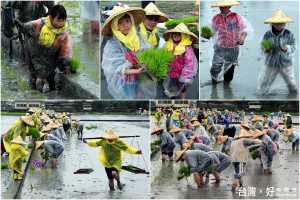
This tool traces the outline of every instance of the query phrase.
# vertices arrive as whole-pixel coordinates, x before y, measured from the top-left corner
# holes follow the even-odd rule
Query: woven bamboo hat
[[[193,116],[191,120],[190,121],[190,122],[197,121],[199,121],[194,117]]]
[[[32,112],[33,113],[37,112],[36,108],[31,108],[26,112]]]
[[[14,144],[26,145],[26,142],[24,142],[21,136],[19,136],[17,137],[10,142]]]
[[[254,136],[253,134],[251,138],[254,139],[255,139],[267,133],[267,131],[266,130],[262,131],[261,131],[257,129],[254,131]]]
[[[284,123],[287,119],[286,118],[282,118],[282,120]]]
[[[195,140],[197,136],[195,135],[191,136],[190,137],[190,143],[193,143]]]
[[[290,18],[286,17],[284,13],[279,9],[277,9],[271,18],[268,19],[264,21],[265,24],[280,23],[293,23],[294,21]]]
[[[43,132],[40,133],[40,138],[38,139],[43,140],[41,139],[49,133]]]
[[[261,121],[261,119],[259,117],[255,116],[250,120],[253,121]]]
[[[149,15],[154,15],[159,16],[159,23],[161,23],[165,22],[169,20],[168,16],[160,11],[155,4],[151,2],[151,3],[148,4],[144,9],[145,13],[146,11],[146,16]]]
[[[286,116],[288,117],[289,115],[291,118],[291,116],[288,112]]]
[[[51,124],[50,124],[46,126],[45,126],[42,128],[42,132],[46,132],[51,130],[52,128]]]
[[[224,128],[218,131],[220,135],[223,135],[224,131]]]
[[[146,14],[146,13],[144,10],[144,9],[136,7],[125,8],[118,6],[114,6],[111,12],[111,14],[109,18],[105,21],[102,27],[101,32],[104,37],[108,37],[108,38],[113,36],[113,33],[110,26],[113,19],[118,16],[124,14],[128,12],[132,14],[134,21],[135,25],[137,26],[143,22],[145,18]]]
[[[286,129],[284,132],[284,136],[289,136],[293,133],[293,129],[292,128],[290,129]]]
[[[35,149],[37,149],[42,145],[43,145],[45,141],[37,141],[35,142],[36,146]]]
[[[210,130],[213,126],[214,125],[207,125],[207,130]]]
[[[268,117],[268,115],[266,114],[261,115],[264,117]]]
[[[61,114],[55,114],[55,118],[60,119],[64,116]]]
[[[196,0],[194,4],[195,7],[199,6],[199,4],[200,0]]]
[[[228,135],[224,136],[218,136],[218,140],[217,144],[220,145],[225,142],[228,138]]]
[[[236,6],[240,5],[237,1],[233,0],[220,0],[218,1],[211,6],[212,7],[225,7]]]
[[[119,134],[118,136],[112,129],[109,129],[109,130],[101,135],[101,137],[103,137],[105,139],[111,140],[118,139],[119,138]]]
[[[201,126],[201,124],[197,121],[195,121],[192,126],[193,127]]]
[[[192,143],[183,143],[182,145],[183,149],[188,149],[191,144]]]
[[[245,127],[249,129],[250,129],[250,127],[248,123],[249,122],[244,121],[246,122],[241,122],[241,126]]]
[[[249,138],[253,136],[252,135],[246,132],[246,131],[242,129],[239,134],[239,135],[234,138],[235,139],[245,138]]]
[[[171,33],[177,32],[178,33],[184,33],[189,35],[194,38],[194,40],[192,39],[190,40],[194,41],[198,41],[198,36],[191,32],[184,23],[181,23],[174,28],[167,31],[163,34],[163,38],[167,41],[169,38]]]
[[[57,121],[54,122],[56,123],[51,123],[50,126],[52,128],[57,128],[63,126],[62,124]]]
[[[186,147],[184,150],[180,151],[175,151],[175,162],[178,162],[181,157],[187,149]],[[187,145],[187,147],[188,147],[188,146]]]
[[[32,120],[32,116],[22,116],[21,119],[23,122],[30,126],[34,126],[34,121]]]
[[[248,114],[252,115],[255,113],[251,112]]]
[[[266,124],[262,127],[266,129],[270,128],[268,125],[268,124]]]
[[[173,125],[172,129],[168,132],[171,133],[175,133],[180,131],[183,129],[176,127],[178,126]]]
[[[162,128],[154,127],[153,132],[152,130],[151,135],[155,134],[156,133],[159,131],[164,130]]]

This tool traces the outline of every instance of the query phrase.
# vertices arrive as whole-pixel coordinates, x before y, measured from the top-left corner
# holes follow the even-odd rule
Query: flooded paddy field
[[[32,199],[36,198],[41,199],[108,199],[133,199],[137,198],[145,199],[150,197],[149,192],[149,182],[150,176],[146,174],[135,174],[128,171],[122,170],[120,174],[121,182],[125,184],[124,189],[120,192],[116,187],[114,192],[109,191],[108,180],[104,168],[98,160],[98,155],[101,148],[92,148],[78,140],[78,136],[75,130],[72,134],[68,135],[63,154],[59,159],[59,163],[58,168],[53,169],[49,160],[45,167],[34,168],[32,165],[34,159],[42,161],[40,154],[41,150],[34,151],[33,156],[29,163],[29,166],[24,183],[20,191],[19,198],[24,199]],[[135,116],[110,116],[84,115],[77,115],[72,117],[73,119],[80,118],[84,123],[83,137],[98,137],[108,129],[111,128],[119,135],[140,135],[136,138],[123,138],[127,145],[138,149],[142,149],[143,155],[133,155],[124,153],[124,158],[123,165],[132,165],[149,171],[150,166],[149,159],[149,122],[138,122],[130,121],[139,118]],[[12,198],[16,191],[10,189],[17,184],[13,179],[11,169],[2,170],[2,184],[1,186],[3,199]],[[16,116],[2,116],[1,129],[2,133],[8,130],[18,117]],[[92,168],[94,172],[87,174],[73,174],[80,168]],[[110,119],[116,119],[116,121],[105,122],[97,121],[83,121],[90,119],[101,119],[101,120]],[[2,158],[2,162],[8,163],[8,156]],[[85,128],[92,125],[98,127],[88,130]],[[123,120],[127,119],[127,122],[117,122],[118,119]],[[150,119],[148,118],[141,117],[145,119]]]

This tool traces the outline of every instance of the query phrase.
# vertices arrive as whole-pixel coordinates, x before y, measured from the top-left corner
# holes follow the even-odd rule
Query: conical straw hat
[[[176,127],[178,126],[173,125],[172,129],[168,132],[171,133],[173,133],[181,131],[183,129]]]
[[[162,128],[154,127],[153,131],[151,132],[151,136],[152,135],[159,131],[164,130]]]
[[[16,144],[26,145],[26,142],[24,142],[21,136],[19,136],[17,137],[10,142]]]
[[[184,23],[181,23],[178,25],[173,29],[171,29],[167,31],[163,34],[163,38],[166,40],[168,40],[170,36],[170,34],[175,32],[179,33],[183,33],[187,34],[191,36],[197,41],[198,41],[198,36],[191,32]],[[192,41],[194,41],[193,39]]]
[[[265,129],[270,128],[268,125],[269,124],[265,124],[263,127],[263,128],[267,128]]]
[[[35,149],[37,149],[43,144],[44,144],[45,141],[37,141],[35,142],[36,146]]]
[[[251,138],[254,139],[255,139],[261,136],[262,135],[266,134],[268,132],[266,130],[262,131],[261,131],[257,129],[254,131],[254,136],[253,134]]]
[[[261,119],[259,117],[255,116],[250,120],[253,121],[261,121]]]
[[[241,126],[245,127],[249,129],[250,129],[250,127],[248,123],[249,122],[244,121],[246,122],[241,122]]]
[[[196,120],[192,126],[193,127],[201,126],[201,124],[197,121]]]
[[[293,133],[293,129],[286,129],[284,132],[284,136],[289,136]]]
[[[242,129],[239,134],[239,135],[234,138],[235,139],[245,138],[249,138],[253,136],[254,135],[252,135],[248,133],[243,129]]]
[[[271,18],[267,19],[264,23],[266,24],[277,23],[292,23],[295,22],[291,19],[285,16],[285,14],[279,9],[277,9]]]
[[[207,125],[207,130],[209,130],[214,126],[211,125]]]
[[[101,137],[103,137],[105,139],[111,140],[118,139],[119,138],[119,134],[118,136],[112,129],[109,129],[109,130],[101,135]]]
[[[43,140],[41,139],[49,133],[43,132],[41,132],[40,135],[40,140]]]
[[[31,112],[35,113],[37,111],[36,108],[31,108],[26,112]]]
[[[224,128],[218,131],[220,135],[223,135],[224,131]]]
[[[183,149],[188,149],[191,143],[183,143],[182,145]]]
[[[225,142],[228,138],[228,135],[224,136],[218,136],[218,140],[217,144],[220,145]]]
[[[23,122],[30,126],[34,126],[34,121],[32,120],[32,116],[22,116],[21,119]]]
[[[109,18],[105,21],[102,27],[101,32],[104,37],[112,37],[113,35],[113,33],[110,26],[113,19],[118,16],[125,13],[130,12],[132,15],[133,16],[135,25],[137,26],[143,22],[145,18],[146,14],[146,12],[141,8],[135,7],[125,8],[118,6],[114,6],[111,12],[111,14]]]
[[[46,125],[48,126],[44,126],[42,129],[42,132],[46,132],[51,130],[52,129],[51,125]]]
[[[220,0],[218,1],[211,6],[212,7],[225,7],[236,6],[240,5],[237,1],[233,0]]]
[[[180,151],[175,151],[175,162],[178,162],[180,158],[184,153],[187,149],[185,148],[184,150]]]
[[[197,136],[195,135],[191,136],[190,137],[190,143],[193,143],[195,140]]]
[[[191,122],[196,121],[198,120],[194,117],[193,116],[191,120],[189,121]]]
[[[291,116],[288,112],[286,116],[288,116],[286,117]]]
[[[169,20],[168,16],[160,11],[155,4],[151,2],[152,3],[150,3],[146,6],[144,10],[146,13],[146,15],[155,15],[160,16],[159,19],[159,23],[161,23],[165,22]]]

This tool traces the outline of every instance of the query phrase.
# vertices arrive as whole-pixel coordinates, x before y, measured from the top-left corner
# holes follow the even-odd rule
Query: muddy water
[[[116,188],[116,192],[109,192],[108,181],[104,168],[97,159],[100,148],[92,148],[77,139],[77,135],[74,131],[74,134],[70,135],[65,143],[65,149],[63,155],[59,160],[59,167],[53,170],[49,161],[45,167],[34,168],[30,166],[19,197],[25,199],[35,198],[60,199],[58,198],[71,199],[99,199],[110,198],[117,199],[121,198],[130,199],[138,197],[144,199],[149,197],[149,176],[144,174],[136,174],[123,170],[120,175],[122,183],[126,184],[122,192]],[[84,122],[84,127],[94,125],[98,128],[89,130],[85,128],[83,132],[84,137],[95,137],[100,136],[103,132],[109,128],[113,128],[115,132],[121,135],[141,135],[136,140],[124,138],[127,144],[135,148],[142,149],[144,155],[134,155],[124,154],[124,160],[123,165],[127,165],[131,164],[138,167],[149,171],[150,166],[149,161],[149,122],[97,122]],[[2,121],[2,130],[7,130],[7,123],[11,126],[17,117],[5,117]],[[90,174],[78,175],[72,174],[80,168],[93,168],[95,171]],[[34,153],[34,159],[42,160],[39,154],[40,150]],[[118,116],[118,119],[128,119],[128,116]],[[94,119],[98,117],[94,115],[88,115]],[[75,116],[82,119],[87,116]],[[101,119],[105,119],[104,115]]]
[[[244,182],[247,192],[246,196],[245,197],[241,191],[240,194],[237,187],[236,192],[231,192],[231,186],[233,179],[233,173],[234,169],[232,165],[231,165],[221,173],[221,183],[216,185],[214,176],[210,174],[209,178],[204,178],[205,184],[201,188],[197,188],[193,175],[189,176],[186,180],[184,177],[181,181],[177,181],[178,172],[181,166],[186,165],[181,162],[176,163],[168,161],[162,164],[161,157],[161,152],[158,152],[155,157],[151,161],[151,198],[156,199],[168,198],[173,199],[234,199],[238,198],[247,199],[267,199],[271,198],[290,199],[299,199],[299,152],[291,152],[291,143],[284,143],[285,137],[280,135],[280,168],[273,169],[273,175],[265,175],[260,165],[257,161],[250,158],[246,168],[246,176]],[[253,194],[256,196],[251,196],[248,192],[249,191],[248,187],[255,187],[256,192]],[[274,193],[268,193],[273,195],[271,196],[267,196],[267,187],[274,187]],[[220,146],[214,144],[213,149],[219,152]],[[154,126],[154,118],[151,118],[151,124],[150,129],[152,130]],[[180,150],[178,143],[174,151]],[[151,136],[151,141],[155,140],[155,136]],[[295,129],[299,132],[299,126],[295,127]],[[164,122],[159,127],[165,127]],[[293,191],[295,187],[297,191]]]
[[[271,1],[251,1],[242,1],[239,6],[232,6],[231,11],[236,12],[246,18],[251,24],[254,30],[254,38],[251,40],[246,40],[245,45],[241,47],[241,51],[242,55],[238,65],[235,69],[235,74],[230,86],[226,86],[222,83],[215,85],[211,85],[209,58],[209,42],[205,39],[201,38],[200,47],[200,99],[297,99],[299,95],[289,95],[286,86],[279,74],[273,85],[274,91],[269,95],[258,95],[255,93],[259,73],[264,61],[264,57],[259,50],[260,41],[265,32],[271,27],[263,22],[272,16],[276,9],[280,8],[286,15],[288,17],[292,18],[295,22],[299,21],[299,2],[296,1],[283,3],[278,1],[277,2]],[[200,6],[200,25],[203,26],[208,24],[208,23],[214,15],[220,12],[218,8],[211,8],[211,2],[201,1]],[[299,23],[291,23],[286,26],[295,36],[296,42],[299,46]],[[295,77],[298,87],[299,81],[299,49],[295,53],[295,60],[294,64],[295,70]]]

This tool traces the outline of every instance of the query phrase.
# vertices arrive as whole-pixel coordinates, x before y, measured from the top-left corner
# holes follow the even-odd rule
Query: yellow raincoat
[[[22,174],[22,172],[23,158],[29,155],[29,151],[28,153],[24,148],[23,145],[17,144],[12,144],[11,147],[11,151],[9,155],[9,162],[11,166],[12,170],[14,170],[18,172],[20,174]]]
[[[180,120],[179,119],[179,117],[180,113],[175,111],[174,114],[173,120],[176,121]]]
[[[122,139],[117,139],[110,143],[105,139],[94,139],[96,140],[92,140],[87,144],[91,147],[96,147],[101,146],[101,149],[99,153],[98,158],[100,162],[103,166],[107,168],[111,168],[113,167],[117,169],[119,173],[120,173],[123,160],[123,151],[130,154],[136,154],[138,150],[134,148],[130,147],[126,145],[125,141],[121,140]]]
[[[33,120],[35,125],[33,126],[38,129],[39,129],[39,127],[41,123],[41,122],[35,113],[33,113],[32,116],[32,120]]]
[[[3,141],[6,152],[10,153],[11,151],[11,141],[17,137],[20,136],[22,137],[23,141],[25,141],[26,135],[27,134],[29,133],[29,126],[26,124],[20,119],[18,119],[14,124],[6,133],[3,138]]]

